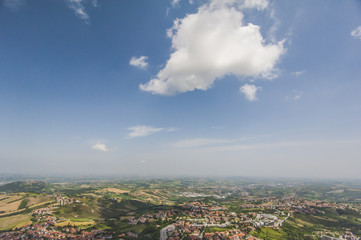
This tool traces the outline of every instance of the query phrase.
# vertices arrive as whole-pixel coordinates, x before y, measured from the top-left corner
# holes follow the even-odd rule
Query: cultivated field
[[[51,198],[46,196],[42,196],[40,195],[36,197],[30,197],[28,198],[29,202],[28,202],[26,207],[35,207],[46,204],[47,203],[53,202],[55,201]]]
[[[0,214],[3,213],[7,213],[12,212],[18,210],[18,208],[21,202],[21,199],[24,197],[21,195],[0,195]]]

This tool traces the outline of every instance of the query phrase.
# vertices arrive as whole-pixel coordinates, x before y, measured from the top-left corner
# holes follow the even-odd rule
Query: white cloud
[[[171,144],[171,145],[175,147],[182,148],[196,147],[212,145],[218,144],[222,144],[230,142],[230,140],[225,139],[207,138],[193,138],[191,139],[187,139],[181,140]]]
[[[85,10],[85,8],[84,4],[86,0],[67,0],[67,4],[69,8],[70,8],[75,12],[76,16],[77,16],[83,20],[84,20],[87,24],[89,20],[89,16]],[[97,2],[96,0],[92,0],[92,4],[95,8],[97,6]]]
[[[92,149],[105,152],[109,152],[115,150],[113,149],[108,148],[105,144],[101,143],[98,143],[96,144],[91,147]]]
[[[261,89],[261,87],[258,87],[254,85],[246,84],[239,89],[245,95],[246,99],[250,101],[254,101],[257,100],[257,95],[256,97],[257,91]]]
[[[358,27],[354,29],[351,33],[351,36],[355,38],[361,39],[361,26],[358,26]]]
[[[138,57],[132,57],[129,63],[130,65],[143,69],[145,69],[148,65],[147,61],[148,57],[146,56],[139,56],[141,57],[136,58]]]
[[[199,8],[197,13],[187,15],[182,19],[177,19],[174,23],[173,27],[169,29],[167,35],[171,38],[173,51],[164,68],[159,72],[155,78],[144,84],[140,84],[140,89],[155,94],[170,95],[199,89],[206,90],[211,87],[216,79],[220,79],[227,75],[260,77],[269,78],[275,77],[275,65],[284,51],[283,41],[276,43],[266,43],[260,32],[260,27],[250,23],[244,26],[242,9],[247,8],[252,8],[263,9],[267,7],[268,1],[262,0],[247,0],[243,1],[229,0],[212,0],[209,4],[205,4]]]
[[[18,10],[21,6],[25,5],[25,0],[4,0],[3,4],[7,7],[14,11]]]
[[[152,134],[158,132],[165,130],[164,128],[156,128],[149,126],[142,125],[139,125],[131,127],[127,128],[131,131],[128,135],[128,138],[138,137],[143,136],[147,136]]]

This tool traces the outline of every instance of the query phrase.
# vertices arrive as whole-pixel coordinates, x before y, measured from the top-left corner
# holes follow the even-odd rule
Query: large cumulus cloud
[[[243,12],[245,8],[253,8],[260,10],[267,8],[268,2],[264,0],[247,0],[243,1],[225,0],[214,0],[200,7],[196,13],[187,15],[182,19],[177,19],[174,23],[173,27],[167,32],[172,41],[172,46],[173,50],[164,68],[160,70],[156,77],[148,82],[140,85],[140,89],[151,92],[155,94],[170,95],[183,92],[192,91],[196,89],[205,90],[211,87],[215,80],[228,75],[270,78],[274,75],[274,69],[277,62],[284,51],[283,41],[277,42],[266,43],[260,31],[260,26],[250,23],[244,25],[244,17]]]

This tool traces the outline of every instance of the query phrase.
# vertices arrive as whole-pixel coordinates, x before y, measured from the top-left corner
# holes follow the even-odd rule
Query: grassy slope
[[[23,226],[31,223],[29,215],[16,215],[14,216],[7,217],[3,218],[0,218],[0,231],[9,230],[17,227],[21,227]]]

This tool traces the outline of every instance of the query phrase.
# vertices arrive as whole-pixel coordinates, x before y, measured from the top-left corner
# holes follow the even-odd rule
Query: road
[[[160,230],[160,240],[166,240],[168,237],[168,232],[170,232],[175,231],[175,227],[172,223],[171,225],[169,225]]]

